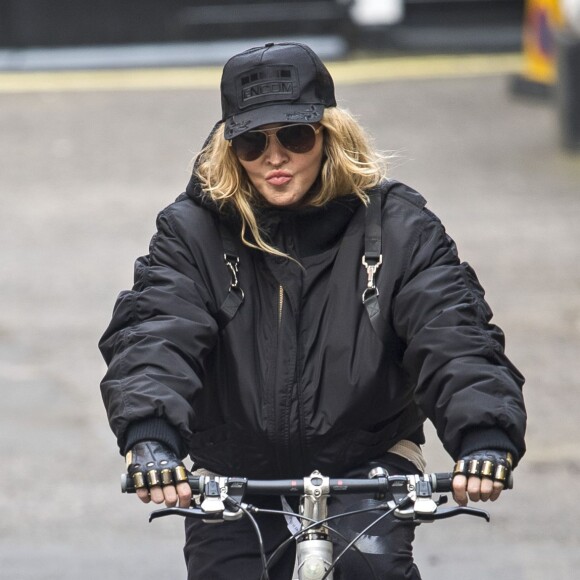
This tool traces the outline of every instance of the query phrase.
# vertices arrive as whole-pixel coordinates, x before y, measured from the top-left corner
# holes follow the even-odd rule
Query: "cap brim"
[[[321,104],[289,104],[275,104],[268,106],[264,106],[238,114],[226,119],[224,135],[226,140],[230,140],[243,133],[263,125],[275,123],[312,123],[319,122],[322,118],[324,112],[325,106]]]

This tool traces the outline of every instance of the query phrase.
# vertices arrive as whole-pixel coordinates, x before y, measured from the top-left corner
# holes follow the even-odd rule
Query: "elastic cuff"
[[[519,456],[517,448],[512,442],[504,431],[498,428],[487,428],[483,429],[475,429],[468,432],[463,437],[459,455],[456,460],[478,451],[489,450],[500,450],[510,452],[514,459],[514,468],[519,460]]]
[[[181,438],[177,430],[165,420],[160,418],[149,418],[131,423],[127,428],[124,434],[123,442],[120,446],[124,455],[136,444],[142,441],[158,441],[164,444],[176,454],[181,460],[187,454],[184,452]]]

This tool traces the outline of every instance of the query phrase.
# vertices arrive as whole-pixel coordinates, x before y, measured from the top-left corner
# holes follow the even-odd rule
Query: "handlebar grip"
[[[122,493],[136,493],[136,489],[133,481],[131,477],[126,473],[121,474],[121,489]],[[191,489],[193,494],[200,492],[200,477],[188,474],[187,482]]]
[[[452,488],[453,473],[448,472],[446,473],[433,473],[431,477],[432,477],[432,481],[433,491],[440,493],[451,492]]]
[[[135,491],[134,485],[132,480],[129,477],[127,473],[123,473],[121,476],[120,480],[121,486],[121,492],[124,493],[134,493]]]
[[[513,473],[514,472],[510,471],[508,478],[505,484],[505,489],[509,490],[513,489]]]
[[[441,493],[452,492],[452,487],[453,473],[432,473],[431,476],[431,482],[433,487],[433,491]],[[505,484],[505,490],[513,489],[513,473],[510,472],[509,476]]]

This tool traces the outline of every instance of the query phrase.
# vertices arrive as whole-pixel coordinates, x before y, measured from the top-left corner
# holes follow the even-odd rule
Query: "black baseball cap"
[[[244,132],[265,124],[273,123],[306,122],[311,123],[320,121],[325,108],[336,106],[333,80],[326,67],[312,49],[304,44],[287,42],[289,43],[269,43],[264,46],[252,48],[232,57],[224,66],[221,83],[222,120],[225,124],[225,139],[230,140]]]

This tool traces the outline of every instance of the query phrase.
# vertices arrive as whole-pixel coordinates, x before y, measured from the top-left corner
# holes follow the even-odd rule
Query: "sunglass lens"
[[[313,149],[316,139],[316,130],[311,125],[305,124],[296,124],[282,127],[275,132],[276,138],[283,147],[294,153],[307,153]],[[249,131],[238,136],[232,140],[232,146],[235,154],[243,161],[253,161],[259,158],[265,152],[267,145],[268,137],[266,133],[258,130],[254,131]]]
[[[251,132],[251,131],[235,137],[232,141],[232,146],[236,155],[241,159],[245,161],[252,161],[257,159],[265,150],[267,142],[267,138],[265,134],[261,132]]]
[[[316,136],[315,130],[311,125],[305,124],[299,124],[295,125],[289,125],[278,130],[277,137],[282,146],[294,153],[307,153],[314,147]]]

